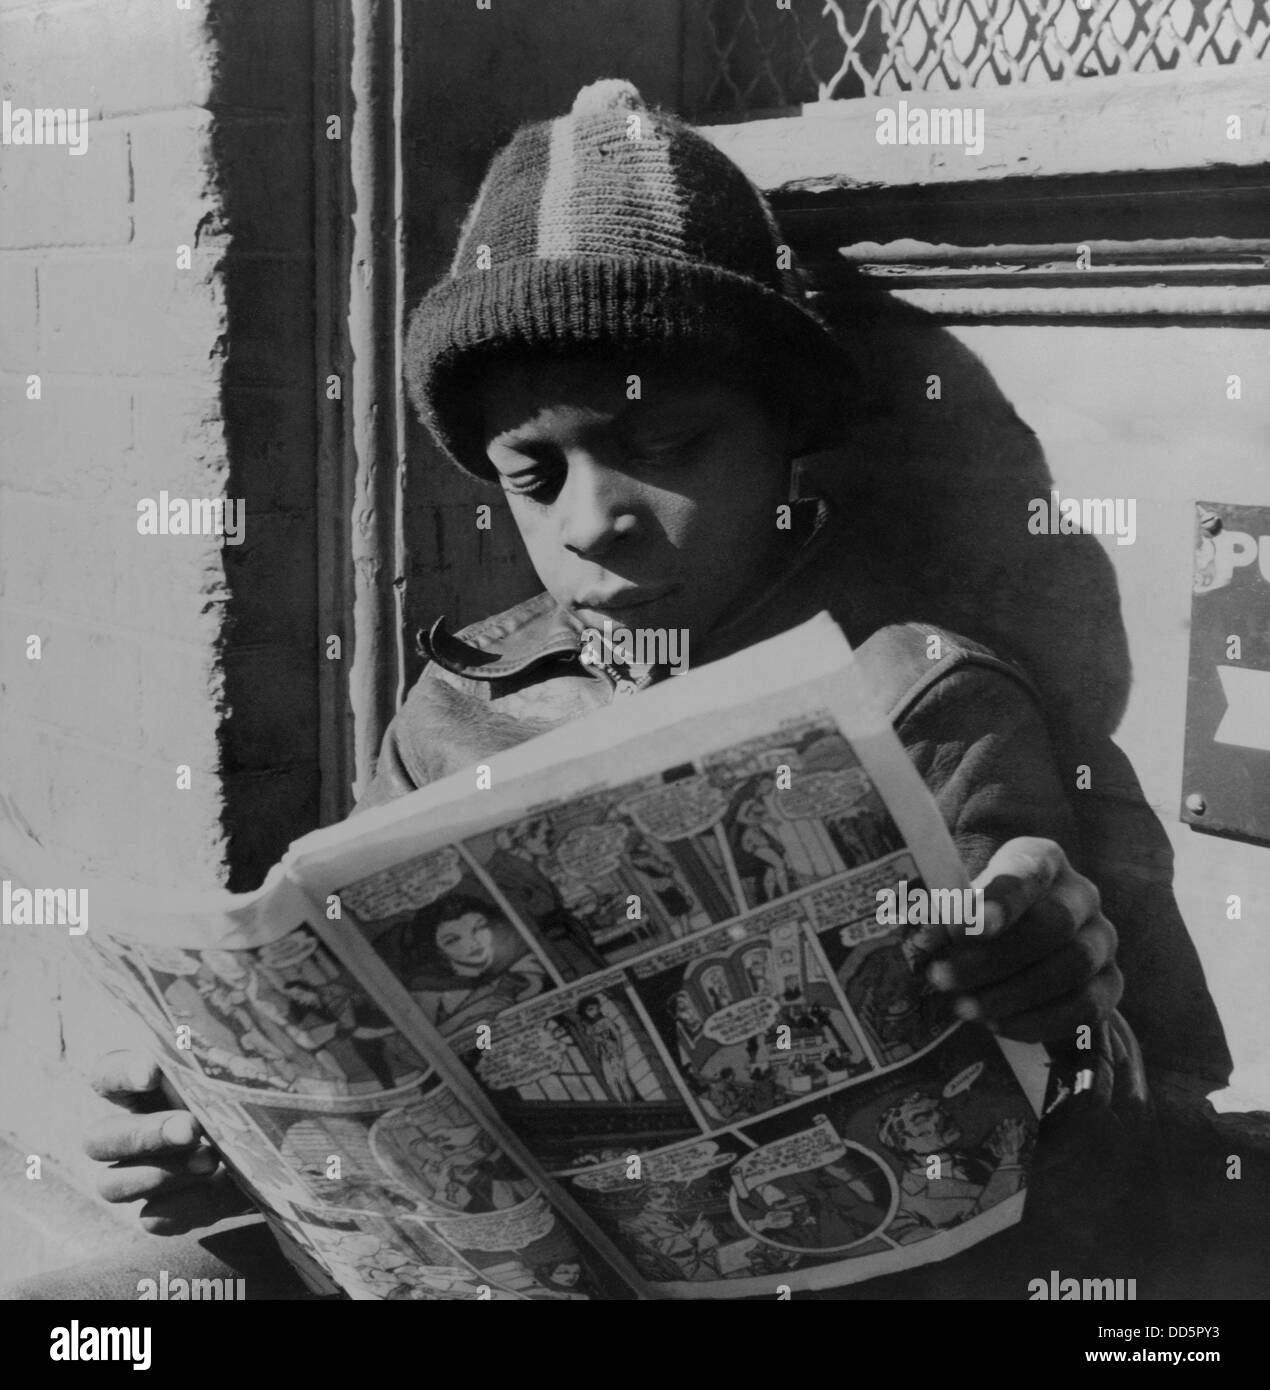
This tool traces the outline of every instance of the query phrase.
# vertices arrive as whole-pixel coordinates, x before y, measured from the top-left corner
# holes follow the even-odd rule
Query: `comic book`
[[[937,808],[874,700],[839,628],[824,614],[799,628],[493,757],[486,763],[297,841],[255,894],[196,897],[90,885],[89,929],[71,942],[113,993],[145,1021],[168,1082],[198,1118],[298,1264],[356,1299],[556,1299],[769,1297],[848,1284],[949,1257],[1019,1220],[1047,1077],[1045,1053],[958,1021],[921,969],[948,931],[973,930],[968,892],[967,881]],[[8,821],[5,865],[32,851],[15,849]]]

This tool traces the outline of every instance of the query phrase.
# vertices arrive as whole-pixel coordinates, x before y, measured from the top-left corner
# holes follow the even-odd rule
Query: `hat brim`
[[[526,258],[446,280],[423,297],[412,315],[405,348],[404,371],[408,390],[421,420],[456,466],[490,482],[497,477],[486,456],[479,405],[471,388],[472,374],[494,359],[539,350],[561,351],[574,347],[616,350],[630,354],[636,371],[640,354],[691,351],[695,362],[714,361],[749,372],[771,394],[778,392],[805,422],[805,452],[826,449],[840,442],[850,370],[845,356],[820,320],[785,296],[731,271],[666,258],[577,255],[559,258]]]

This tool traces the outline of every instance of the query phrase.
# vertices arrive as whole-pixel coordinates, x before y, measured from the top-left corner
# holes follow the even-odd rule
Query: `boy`
[[[360,805],[376,805],[667,677],[665,666],[624,663],[583,636],[612,627],[682,632],[691,665],[704,665],[828,608],[846,632],[989,901],[983,938],[956,943],[928,968],[930,983],[955,995],[957,1012],[1013,1038],[1070,1047],[1081,1024],[1093,1028],[1092,1088],[1044,1129],[1025,1226],[947,1264],[881,1283],[917,1296],[947,1296],[953,1288],[1023,1297],[1026,1270],[1050,1266],[1057,1226],[1080,1204],[1098,1234],[1146,1114],[1146,1093],[1133,1036],[1115,1011],[1121,992],[1114,927],[1101,914],[1096,888],[1071,867],[1062,846],[1072,827],[1044,725],[1026,677],[981,647],[904,618],[895,596],[871,581],[864,558],[844,549],[839,519],[820,501],[790,497],[792,460],[839,441],[847,368],[827,329],[804,307],[774,220],[760,195],[722,153],[672,116],[647,108],[629,83],[605,80],[583,90],[567,117],[522,129],[495,159],[463,226],[451,272],[416,309],[407,344],[407,381],[421,417],[455,464],[500,487],[546,592],[455,636],[438,620],[425,640],[430,663],[387,733],[375,776]],[[104,1128],[89,1143],[94,1157],[118,1162],[102,1186],[109,1201],[147,1200],[142,1220],[154,1232],[183,1232],[243,1206],[226,1175],[195,1170],[214,1161],[190,1115],[162,1112]],[[127,1058],[108,1066],[98,1088],[122,1102],[144,1108],[145,1070],[126,1081]],[[992,1279],[1007,1237],[1021,1260],[1015,1287]],[[1069,1161],[1073,1145],[1095,1155],[1083,1170]]]

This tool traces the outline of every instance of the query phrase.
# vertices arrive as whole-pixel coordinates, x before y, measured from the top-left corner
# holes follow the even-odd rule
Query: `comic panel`
[[[763,918],[767,929],[735,940],[730,930],[698,942],[699,951],[642,963],[634,969],[634,989],[710,1127],[762,1114],[868,1072],[872,1065],[854,1024],[847,1015],[817,953],[798,906],[773,909]]]
[[[361,926],[368,940],[442,1035],[449,1038],[543,992],[553,984],[542,959],[483,884],[474,877],[455,848],[447,846],[396,865],[344,887],[339,894],[341,905]]]
[[[292,1206],[286,1214],[291,1235],[354,1299],[384,1301],[517,1300],[519,1295],[499,1289],[421,1225],[406,1220],[395,1222],[364,1213],[338,1213]]]
[[[956,1250],[958,1228],[1023,1190],[1036,1127],[1030,1108],[990,1035],[963,1028],[901,1076],[873,1078],[704,1140],[644,1155],[597,1154],[594,1161],[557,1176],[651,1282],[691,1284],[779,1276],[845,1261],[862,1261],[870,1276],[898,1267],[903,1249],[925,1239]]]
[[[271,1142],[275,1166],[293,1173],[303,1189],[300,1199],[305,1205],[396,1215],[417,1212],[424,1206],[416,1190],[381,1165],[372,1149],[370,1136],[375,1126],[387,1113],[383,1107],[320,1113],[250,1101],[243,1106],[251,1121]]]
[[[883,1235],[902,1247],[948,1233],[1025,1188],[1027,1163],[1037,1134],[1037,1120],[995,1041],[981,1028],[961,1027],[936,1049],[894,1076],[827,1098],[822,1108],[829,1122],[841,1137],[868,1150],[890,1169],[897,1191],[897,1207]]]
[[[740,1131],[756,1148],[740,1157],[731,1170],[730,1207],[739,1225],[757,1240],[800,1257],[800,1265],[884,1252],[892,1245],[881,1237],[898,1208],[897,1186],[886,1163],[870,1149],[839,1133],[828,1117],[827,1107],[811,1104]]]
[[[629,1297],[630,1293],[583,1248],[539,1192],[515,1208],[432,1222],[430,1227],[488,1282],[525,1298],[546,1301],[586,1301],[594,1298]]]
[[[688,767],[539,812],[464,844],[516,911],[530,921],[563,978],[576,979],[736,915],[737,901],[724,849],[714,828],[725,805],[705,779]]]
[[[538,1190],[536,1184],[505,1152],[447,1088],[441,1086],[429,1094],[378,1117],[367,1138],[373,1162],[386,1177],[411,1194],[421,1215],[484,1214],[519,1206]]]
[[[501,1016],[486,1037],[476,1033],[461,1057],[480,1080],[512,1130],[538,1155],[553,1166],[569,1166],[568,1156],[558,1162],[562,1137],[575,1151],[597,1146],[659,1147],[701,1131],[620,975],[609,974],[562,990]]]
[[[254,950],[185,950],[149,943],[118,941],[114,948],[145,989],[154,1006],[170,1020],[168,1053],[187,1067],[193,1059],[207,1077],[248,1088],[320,1096],[358,1095],[399,1088],[423,1078],[427,1065],[306,925],[276,942]]]
[[[772,735],[741,744],[703,760],[703,769],[726,802],[722,826],[747,907],[759,906],[895,852],[904,846],[899,832],[850,745],[827,714],[800,720]]]
[[[249,1105],[227,1092],[223,1086],[186,1072],[180,1082],[182,1096],[221,1151],[225,1161],[247,1189],[271,1207],[296,1201],[308,1203],[311,1199],[310,1189],[295,1166],[285,1162],[271,1139],[269,1130],[258,1125]]]
[[[729,1170],[748,1150],[743,1142],[729,1135],[720,1140],[702,1140],[641,1158],[636,1165],[629,1159],[596,1165],[562,1179],[585,1210],[611,1236],[649,1282],[713,1282],[730,1278],[752,1278],[796,1268],[804,1257],[760,1240],[744,1228],[733,1211]]]
[[[950,996],[931,987],[923,974],[934,940],[932,932],[943,932],[925,925],[897,928],[880,925],[875,915],[837,926],[833,902],[814,902],[814,896],[809,908],[820,923],[832,923],[820,931],[818,941],[870,1046],[882,1067],[898,1064],[924,1050],[957,1025]],[[878,885],[894,890],[897,866],[876,866],[869,875]],[[839,885],[829,885],[822,893],[828,898]],[[905,871],[903,859],[897,868],[902,878]],[[915,872],[909,882],[921,885]]]

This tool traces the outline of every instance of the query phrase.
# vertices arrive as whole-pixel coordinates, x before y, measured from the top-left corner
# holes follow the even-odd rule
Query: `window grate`
[[[780,9],[774,0],[706,0],[703,15],[714,75],[703,111],[740,113],[789,107],[819,100],[880,96],[892,92],[937,91],[1173,71],[1244,63],[1265,58],[1270,40],[1270,0],[793,0],[790,10]]]

